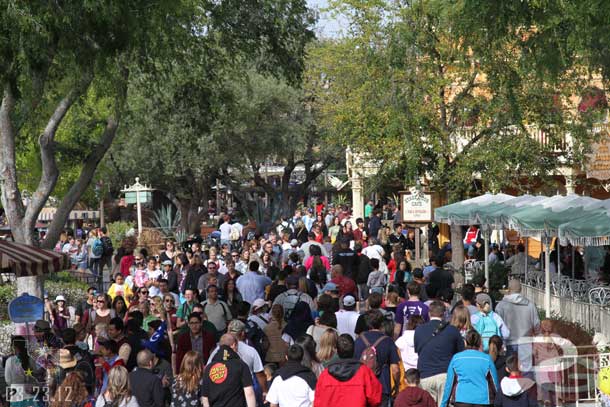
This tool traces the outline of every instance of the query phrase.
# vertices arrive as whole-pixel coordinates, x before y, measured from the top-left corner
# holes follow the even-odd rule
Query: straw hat
[[[59,363],[60,367],[64,369],[68,369],[72,368],[77,365],[77,361],[68,349],[60,349],[59,352]]]

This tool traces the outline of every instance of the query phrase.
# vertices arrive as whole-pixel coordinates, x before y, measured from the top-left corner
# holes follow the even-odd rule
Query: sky
[[[320,11],[319,21],[316,26],[316,32],[319,36],[324,37],[336,37],[340,36],[342,30],[345,26],[345,22],[337,19],[327,13]],[[320,10],[328,6],[327,0],[307,0],[309,7]]]

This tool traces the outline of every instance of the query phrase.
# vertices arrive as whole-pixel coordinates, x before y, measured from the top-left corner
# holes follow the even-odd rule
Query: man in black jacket
[[[353,278],[355,270],[356,260],[356,254],[353,250],[349,248],[349,241],[345,240],[341,240],[339,250],[335,251],[334,252],[332,261],[332,265],[342,265],[343,273],[346,277]]]
[[[366,300],[368,296],[368,289],[367,285],[368,277],[372,269],[370,264],[370,260],[367,255],[362,255],[362,243],[356,243],[354,247],[357,254],[357,272],[355,277],[355,281],[358,288],[359,300],[362,301]]]
[[[164,396],[162,379],[152,372],[155,363],[153,353],[146,349],[139,352],[137,356],[137,360],[138,368],[130,373],[130,381],[132,393],[135,397],[140,407],[164,407]]]
[[[247,365],[242,361],[237,353],[238,343],[237,339],[231,334],[224,334],[219,341],[219,349],[205,369],[203,377],[203,383],[201,389],[204,401],[204,405],[218,407],[256,407],[256,398],[253,386],[252,376]]]

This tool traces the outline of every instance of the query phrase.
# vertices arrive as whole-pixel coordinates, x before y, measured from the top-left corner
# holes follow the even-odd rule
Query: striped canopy
[[[4,240],[0,240],[0,267],[3,269],[8,269],[18,277],[35,276],[39,276],[68,269],[70,265],[69,257],[64,254],[27,245]]]

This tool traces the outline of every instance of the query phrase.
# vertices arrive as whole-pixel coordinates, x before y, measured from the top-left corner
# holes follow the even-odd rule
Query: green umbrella
[[[544,196],[523,195],[506,201],[492,204],[474,209],[471,216],[476,219],[476,224],[484,225],[488,225],[493,229],[502,229],[507,227],[509,216],[516,212],[533,205],[548,198]]]
[[[588,211],[596,208],[600,201],[593,198],[574,195],[556,196],[539,201],[514,212],[508,218],[508,224],[509,228],[517,231],[524,236],[536,236],[546,232],[550,236],[557,236],[558,232],[559,226],[571,219],[579,218]]]
[[[515,197],[501,193],[495,194],[486,193],[486,194],[473,198],[440,207],[435,210],[435,221],[444,223],[460,225],[470,225],[476,223],[476,219],[472,216],[476,210],[491,205],[506,201]]]
[[[610,209],[602,207],[584,214],[580,217],[569,221],[559,226],[559,235],[562,241],[568,241],[575,246],[599,246],[610,245]],[[610,206],[610,199],[604,203]]]

